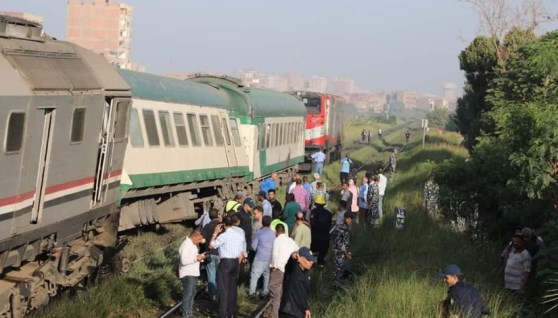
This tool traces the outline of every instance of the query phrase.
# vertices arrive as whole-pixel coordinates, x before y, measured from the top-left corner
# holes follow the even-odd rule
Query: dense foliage
[[[496,65],[495,54],[486,38],[478,37],[460,56],[461,66],[466,72],[466,95],[459,101],[456,119],[461,133],[466,137],[467,145],[471,150],[469,160],[456,159],[445,162],[436,173],[436,179],[441,185],[441,202],[450,218],[459,215],[475,221],[470,223],[470,230],[480,230],[490,238],[508,239],[513,226],[528,226],[545,233],[547,246],[546,258],[541,259],[539,272],[546,281],[546,275],[558,271],[558,261],[548,256],[558,255],[558,250],[554,246],[558,237],[555,221],[558,198],[557,174],[558,170],[558,51],[558,32],[551,32],[537,39],[533,38],[532,33],[513,30],[507,37],[501,49],[506,49],[506,65]]]

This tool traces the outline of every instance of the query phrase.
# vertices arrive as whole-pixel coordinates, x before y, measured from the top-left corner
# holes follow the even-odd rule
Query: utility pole
[[[424,150],[425,143],[425,139],[426,131],[428,127],[428,119],[422,119],[421,126],[423,128],[423,132],[422,147]]]

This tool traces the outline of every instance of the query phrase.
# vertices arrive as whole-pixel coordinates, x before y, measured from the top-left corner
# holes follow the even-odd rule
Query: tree
[[[465,138],[465,145],[470,151],[476,143],[476,138],[481,135],[482,131],[488,132],[492,130],[492,125],[488,118],[485,117],[485,113],[490,110],[490,106],[485,100],[487,92],[492,86],[492,82],[497,76],[496,68],[497,64],[497,59],[491,38],[479,36],[459,55],[460,67],[465,73],[466,81],[464,89],[464,95],[458,99],[457,104],[455,120],[460,132]]]
[[[556,17],[547,10],[543,0],[523,0],[519,1],[501,0],[461,0],[472,6],[479,16],[480,22],[480,34],[484,34],[491,39],[491,43],[496,53],[498,66],[504,69],[506,60],[506,55],[505,50],[501,50],[500,44],[504,39],[504,37],[514,29],[525,30],[529,32],[534,33],[540,24],[546,22],[555,21]]]
[[[444,129],[449,119],[449,109],[445,107],[435,107],[434,110],[430,111],[427,115],[427,119],[429,120],[429,126]]]
[[[558,109],[558,53],[556,49],[558,45],[558,32],[551,32],[534,42],[524,46],[517,51],[517,57],[509,60],[507,67],[508,71],[502,75],[489,99],[494,106],[492,117],[496,125],[497,137],[508,142],[510,163],[518,170],[518,174],[509,182],[515,182],[525,189],[529,197],[541,199],[550,194],[553,201],[558,203],[557,183],[558,161]]]

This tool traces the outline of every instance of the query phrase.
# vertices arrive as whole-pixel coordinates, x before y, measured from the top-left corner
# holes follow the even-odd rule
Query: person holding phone
[[[183,317],[192,317],[192,311],[194,299],[196,292],[197,279],[200,275],[200,262],[205,261],[206,253],[199,253],[198,244],[204,240],[201,231],[198,229],[194,229],[181,245],[179,251],[180,256],[179,277],[183,286],[182,309]]]

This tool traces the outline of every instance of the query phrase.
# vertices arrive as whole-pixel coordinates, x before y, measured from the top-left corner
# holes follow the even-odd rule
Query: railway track
[[[255,310],[247,314],[239,314],[239,317],[252,318],[257,318],[264,317],[264,314],[271,304],[270,300],[259,302]],[[160,318],[167,318],[180,317],[180,309],[183,301],[179,301],[174,305],[166,311],[158,316]],[[203,284],[197,288],[196,296],[198,308],[203,307],[211,306],[216,307],[217,305],[213,303],[208,304],[203,300],[199,301],[199,295],[203,293],[208,284]],[[193,317],[207,317],[212,314],[201,309],[201,311],[195,312]]]

